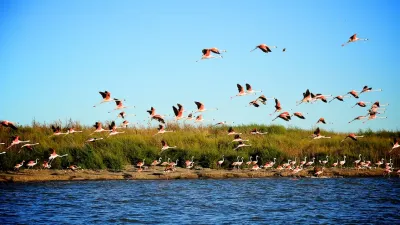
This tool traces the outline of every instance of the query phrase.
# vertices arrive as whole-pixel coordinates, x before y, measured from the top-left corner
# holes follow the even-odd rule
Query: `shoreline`
[[[135,168],[115,172],[107,170],[79,170],[75,171],[67,170],[30,170],[26,169],[18,172],[10,171],[0,172],[0,183],[29,183],[40,182],[63,181],[93,181],[116,180],[170,180],[193,179],[224,179],[257,178],[291,177],[296,178],[334,178],[379,177],[383,177],[384,170],[380,168],[376,169],[367,169],[359,170],[351,168],[325,168],[320,177],[314,176],[314,168],[306,169],[294,175],[291,171],[284,171],[280,172],[274,169],[270,170],[261,169],[256,171],[248,169],[235,170],[213,169],[206,168],[204,169],[191,169],[178,168],[173,172],[165,172],[161,166],[154,169],[149,168],[140,172]],[[393,172],[390,177],[397,177],[397,173]]]

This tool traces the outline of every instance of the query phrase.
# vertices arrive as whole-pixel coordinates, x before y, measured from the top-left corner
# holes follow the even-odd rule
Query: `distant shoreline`
[[[261,169],[257,171],[252,171],[248,169],[237,170],[211,169],[191,170],[182,168],[178,168],[173,172],[164,172],[162,167],[158,167],[154,169],[150,168],[139,172],[135,169],[129,169],[116,172],[105,170],[79,170],[75,171],[67,170],[30,170],[26,169],[18,172],[13,171],[5,172],[0,172],[0,182],[11,183],[49,182],[52,181],[78,181],[123,180],[169,180],[192,179],[221,179],[244,178],[261,178],[284,177],[295,177],[291,171],[285,171],[279,172],[276,170],[269,170]],[[328,168],[319,176],[322,178],[338,178],[361,177],[383,177],[384,170],[380,168],[378,169],[359,170],[351,168]],[[307,178],[317,178],[314,174],[313,169],[307,169],[298,173],[296,177]],[[398,177],[397,172],[393,172],[390,177]]]

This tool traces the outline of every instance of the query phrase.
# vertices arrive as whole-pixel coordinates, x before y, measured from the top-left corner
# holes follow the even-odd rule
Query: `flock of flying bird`
[[[96,107],[101,104],[110,102],[114,102],[117,106],[110,113],[116,110],[120,110],[117,117],[125,120],[118,127],[113,120],[105,130],[101,122],[96,122],[94,125],[95,130],[90,135],[103,132],[108,132],[108,137],[119,134],[124,133],[124,131],[118,131],[119,128],[126,128],[130,124],[126,117],[136,114],[127,114],[124,110],[136,106],[125,106],[124,99],[112,98],[110,91],[99,91],[102,97],[102,101],[92,107]],[[382,89],[373,89],[368,86],[364,86],[361,91],[352,90],[343,95],[334,96],[329,94],[314,94],[308,89],[303,93],[302,98],[297,104],[310,103],[321,101],[325,103],[332,102],[333,100],[344,101],[344,98],[352,97],[359,99],[360,95],[364,93],[382,91]],[[306,119],[303,113],[299,112],[290,113],[284,110],[278,98],[261,95],[249,102],[249,106],[260,107],[261,104],[266,105],[269,99],[274,99],[275,105],[275,111],[269,115],[279,113],[272,121],[279,119],[290,121],[294,116],[300,119]],[[199,123],[206,121],[201,114],[206,111],[218,110],[218,108],[206,108],[202,102],[194,101],[197,109],[184,116],[185,111],[182,103],[172,107],[174,115],[174,121],[184,120]],[[359,116],[348,122],[366,119],[364,123],[369,120],[380,119],[384,119],[388,117],[377,116],[387,110],[381,107],[389,104],[381,105],[379,101],[373,102],[375,103],[359,101],[354,106],[365,107],[370,104],[367,114]],[[154,120],[159,122],[157,135],[174,131],[166,130],[165,123],[165,119],[166,115],[157,114],[155,108],[151,107],[148,111],[150,121]],[[241,148],[251,146],[250,141],[240,138],[241,133],[235,132],[233,128],[229,126],[228,135],[234,135],[232,142],[237,142],[237,146],[232,149],[237,150]],[[222,53],[228,51],[215,48],[202,49],[203,54],[200,60],[216,58],[223,58]],[[237,83],[238,93],[230,98],[254,95],[263,91],[259,90],[253,90],[251,85],[246,83],[245,88],[241,85]],[[29,143],[31,140],[21,141],[18,136],[13,136],[11,144],[5,149],[9,149],[18,144],[23,144],[20,151],[24,148],[32,149],[37,143]],[[53,135],[66,135],[80,132],[71,127],[66,132],[62,132],[61,127],[52,125]],[[44,161],[43,168],[50,168],[54,158],[68,156],[66,155],[58,155],[54,149],[51,149],[52,153],[49,157],[49,161]],[[272,52],[271,48],[278,48],[275,46],[268,46],[264,44],[260,44],[254,48],[251,52],[258,49],[265,53]],[[320,134],[321,132],[318,126],[311,136],[312,140],[331,138]],[[352,42],[369,40],[359,38],[354,33],[345,44],[341,44],[344,46]],[[170,162],[168,158],[168,162],[164,162],[167,171],[173,171],[178,162]],[[12,122],[5,120],[0,125],[16,130],[19,128]],[[164,139],[161,142],[161,152],[173,148],[177,148],[177,146],[169,146]],[[349,138],[355,141],[364,136],[358,136],[353,133],[349,133],[342,141],[342,142]],[[253,169],[257,170],[258,166],[257,156],[255,161],[249,161],[246,165],[253,165]],[[305,161],[292,170],[298,172],[303,165],[309,166],[310,162],[306,163]],[[91,137],[85,142],[92,142],[105,139],[100,137]],[[27,166],[29,169],[37,164],[38,159],[35,161],[28,161]],[[267,133],[259,132],[255,127],[250,133],[256,135],[262,135]],[[162,164],[161,159],[152,161],[151,166]],[[190,169],[193,165],[193,157],[191,161],[186,161],[186,167]],[[395,137],[392,150],[399,147],[398,141]],[[238,161],[231,165],[238,168],[244,161],[239,161],[239,156]],[[271,168],[275,163],[275,161],[266,163],[265,168]],[[15,166],[17,170],[22,167],[25,161],[23,161]],[[324,118],[320,118],[316,123],[327,123]],[[144,165],[144,160],[136,165],[141,169]],[[226,120],[215,124],[216,125],[227,125]],[[80,167],[73,165],[69,168],[74,171]],[[297,161],[289,161],[288,165],[294,166]],[[218,166],[221,166],[225,158],[217,162]],[[4,154],[7,152],[1,152],[0,154]],[[285,52],[286,48],[281,50]],[[283,164],[282,168],[286,168]]]

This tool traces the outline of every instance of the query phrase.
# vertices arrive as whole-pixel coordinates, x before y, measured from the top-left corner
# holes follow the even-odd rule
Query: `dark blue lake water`
[[[400,178],[366,178],[318,179],[303,179],[295,180],[283,178],[265,179],[200,180],[150,181],[122,181],[56,182],[20,184],[0,184],[0,224],[125,224],[129,223],[146,224],[292,224],[298,223],[303,224],[353,224],[357,223],[366,224],[400,224]]]

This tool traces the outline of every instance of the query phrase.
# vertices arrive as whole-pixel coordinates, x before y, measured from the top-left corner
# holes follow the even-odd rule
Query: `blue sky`
[[[400,81],[398,74],[400,68],[398,55],[399,45],[400,3],[394,1],[150,1],[0,1],[0,72],[2,81],[0,118],[28,125],[34,118],[39,122],[65,121],[70,118],[87,125],[100,121],[116,119],[116,114],[107,113],[114,108],[114,104],[104,104],[96,108],[91,107],[102,99],[97,91],[109,90],[114,97],[127,99],[126,104],[137,107],[125,110],[138,116],[128,118],[131,122],[142,121],[148,117],[146,110],[153,106],[162,114],[172,114],[172,104],[181,103],[189,111],[195,109],[194,101],[200,101],[210,108],[217,107],[221,110],[203,113],[204,119],[211,119],[233,121],[237,124],[259,123],[264,124],[278,124],[310,129],[321,116],[334,123],[320,126],[324,129],[347,132],[370,128],[374,130],[399,130],[400,108],[396,90]],[[360,90],[365,84],[385,91],[362,94],[360,100],[390,103],[384,115],[389,119],[369,121],[363,125],[359,120],[351,124],[346,123],[357,116],[366,114],[366,108],[352,107],[357,101],[353,98],[340,102],[295,105],[302,97],[302,93],[308,88],[315,93],[342,95],[353,89]],[[284,109],[308,113],[304,121],[294,118],[290,123],[280,120],[272,121],[273,101],[259,108],[245,107],[255,96],[247,96],[229,100],[237,93],[236,84],[251,83],[254,89],[262,89],[265,96],[274,96],[280,100]],[[201,49],[215,47],[228,50],[223,59],[212,59],[195,63],[201,56]],[[265,54],[260,51],[249,52],[260,43],[279,46],[271,53]],[[360,37],[370,38],[367,42],[352,43],[344,47],[340,46],[355,32]],[[286,52],[280,52],[283,47],[287,48]]]

